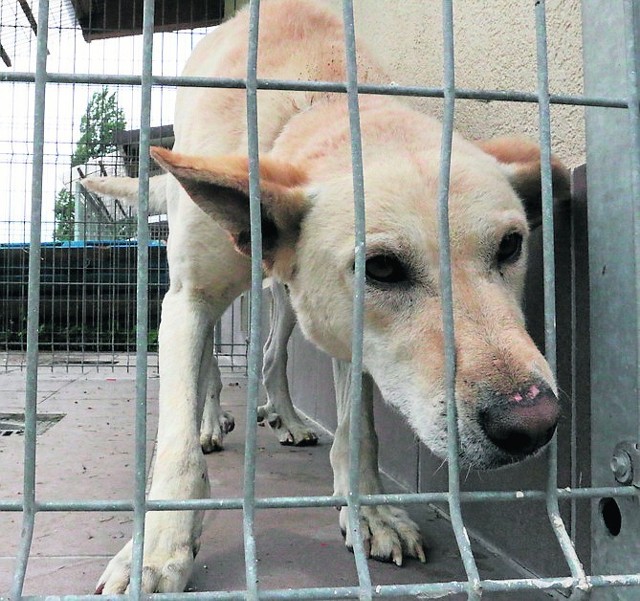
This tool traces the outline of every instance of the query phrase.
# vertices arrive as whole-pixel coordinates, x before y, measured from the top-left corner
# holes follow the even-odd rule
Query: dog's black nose
[[[527,386],[524,390],[518,391],[511,394],[494,397],[480,409],[478,414],[480,423],[488,438],[497,446],[508,453],[515,455],[530,455],[548,443],[554,434],[560,413],[559,402],[552,390],[546,385],[538,383]]]

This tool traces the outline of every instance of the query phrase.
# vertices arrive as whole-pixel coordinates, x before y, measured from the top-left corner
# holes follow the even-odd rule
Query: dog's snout
[[[537,451],[550,441],[555,431],[560,411],[558,399],[547,385],[538,383],[527,386],[525,389],[506,395],[495,397],[480,409],[478,416],[481,425],[488,438],[498,447],[510,454],[517,455],[529,455]]]

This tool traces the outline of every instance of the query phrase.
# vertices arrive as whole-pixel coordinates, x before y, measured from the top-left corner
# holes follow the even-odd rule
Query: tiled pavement
[[[121,369],[82,372],[78,366],[65,369],[41,367],[38,389],[39,413],[65,416],[38,438],[37,463],[38,500],[126,499],[132,496],[133,458],[134,373]],[[337,511],[332,508],[314,509],[273,509],[258,511],[256,532],[261,585],[262,589],[354,585],[357,579],[352,555],[344,547],[337,523]],[[120,512],[38,513],[24,594],[51,595],[90,593],[110,556],[124,544],[131,534],[131,514]],[[258,435],[257,496],[322,495],[331,493],[332,479],[328,456],[331,438],[322,432],[317,448],[281,447],[267,428],[259,428]],[[202,543],[189,590],[231,590],[244,588],[244,573],[241,512],[237,511],[208,512]],[[373,561],[369,563],[374,584],[456,580],[465,578],[449,523],[427,507],[409,509],[422,528],[428,547],[428,565],[409,560],[402,568]],[[233,498],[241,495],[243,451],[245,381],[228,375],[224,379],[223,405],[236,416],[236,430],[227,437],[224,451],[206,457],[215,495]],[[0,499],[20,499],[22,492],[22,439],[21,435],[0,436]],[[21,514],[16,512],[0,513],[0,597],[8,594],[21,527]],[[15,369],[0,373],[0,412],[22,412],[25,372]],[[515,577],[495,558],[479,547],[476,556],[484,578]],[[148,427],[151,442],[156,429],[158,379],[149,378]],[[517,600],[547,599],[542,593],[517,593]],[[490,595],[482,598],[506,599],[515,597]],[[150,442],[147,456],[152,457],[154,445]],[[465,594],[448,598],[463,599]]]

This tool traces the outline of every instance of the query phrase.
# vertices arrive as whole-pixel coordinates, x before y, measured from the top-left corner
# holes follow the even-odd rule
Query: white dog
[[[492,468],[518,461],[537,452],[552,438],[559,412],[555,382],[547,363],[525,331],[520,303],[525,271],[529,216],[534,218],[540,202],[539,153],[533,144],[507,139],[476,145],[454,136],[449,200],[457,364],[456,390],[461,464],[474,468]],[[210,369],[212,326],[230,302],[250,285],[247,135],[245,92],[231,89],[180,88],[176,104],[174,152],[156,148],[151,154],[171,176],[165,179],[170,227],[169,247],[170,288],[164,300],[160,330],[160,413],[157,456],[149,498],[156,499],[207,498],[210,488],[198,432]],[[446,417],[436,215],[441,129],[436,121],[390,97],[360,96],[367,226],[364,362],[386,400],[404,415],[420,439],[439,455],[446,456]],[[265,270],[287,286],[304,335],[336,359],[350,360],[354,252],[352,176],[348,110],[345,95],[315,92],[261,91],[258,98],[263,250]],[[258,75],[262,78],[338,81],[346,79],[342,21],[316,0],[265,0],[261,7]],[[202,512],[149,512],[146,525],[143,583],[144,591],[182,591],[190,575],[202,528]],[[186,65],[185,76],[245,77],[248,14],[244,11],[200,42]],[[371,556],[401,562],[404,554],[424,559],[419,531],[404,511],[388,506],[362,509]],[[346,494],[348,409],[344,392],[346,363],[336,362],[339,425],[331,455],[336,494]],[[365,402],[361,486],[364,493],[379,492],[375,431]],[[110,563],[98,584],[98,593],[120,593],[129,586],[130,542]],[[358,68],[360,82],[390,82],[368,50],[358,45]],[[567,170],[554,161],[554,181],[557,194],[567,194]]]

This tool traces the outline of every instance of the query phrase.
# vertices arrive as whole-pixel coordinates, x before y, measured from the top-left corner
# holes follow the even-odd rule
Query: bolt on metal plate
[[[632,485],[640,488],[640,449],[638,444],[630,441],[622,441],[616,445],[612,457],[610,464],[614,476],[617,482],[624,485]]]

